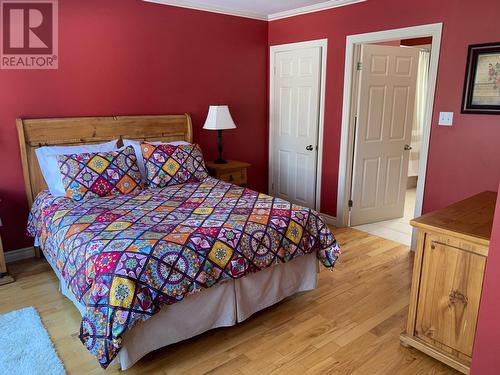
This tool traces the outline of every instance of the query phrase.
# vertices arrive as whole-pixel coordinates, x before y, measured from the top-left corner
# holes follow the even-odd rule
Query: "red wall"
[[[460,115],[461,101],[468,44],[495,42],[500,42],[500,28],[493,26],[498,24],[498,13],[491,9],[498,9],[498,0],[479,0],[475,1],[455,0],[419,0],[417,7],[414,1],[388,0],[371,0],[362,3],[270,22],[269,27],[269,44],[273,45],[328,37],[324,146],[321,208],[324,213],[336,215],[339,154],[344,77],[345,45],[347,35],[439,22],[443,22],[443,32],[440,63],[433,119],[424,203],[424,212],[430,211],[484,190],[496,190],[500,179],[500,117],[492,115]],[[436,126],[438,111],[455,111],[454,125],[450,128]]]
[[[497,202],[488,259],[486,268],[480,307],[471,371],[471,375],[500,375],[500,299],[499,295],[500,275],[498,271],[500,268],[500,195]]]
[[[250,186],[261,191],[267,191],[267,42],[271,45],[326,37],[329,41],[326,98],[324,159],[322,185],[322,211],[336,216],[336,207],[345,45],[346,35],[443,21],[444,26],[423,211],[432,210],[483,190],[495,190],[500,177],[500,117],[489,115],[460,115],[460,107],[468,44],[500,41],[500,29],[490,26],[497,24],[496,0],[465,1],[459,0],[440,1],[421,0],[416,8],[413,3],[394,0],[377,0],[276,21],[271,23],[147,3],[137,0],[60,0],[60,68],[55,71],[0,71],[0,217],[5,221],[1,233],[7,249],[19,248],[31,244],[23,235],[27,210],[14,119],[20,117],[178,113],[192,113],[195,139],[201,144],[208,158],[215,156],[215,134],[201,129],[209,103],[228,103],[239,128],[225,133],[226,157],[250,161],[253,165],[249,173]],[[437,127],[436,120],[438,111],[455,111],[455,125],[451,128]]]
[[[16,117],[56,117],[60,116],[191,113],[193,122],[195,141],[200,143],[207,157],[215,157],[216,133],[201,129],[210,104],[229,104],[238,129],[225,132],[225,157],[248,161],[253,164],[249,172],[249,186],[262,191],[267,191],[267,22],[164,6],[135,0],[60,0],[59,5],[59,69],[54,71],[16,71],[0,70],[0,213],[4,225],[0,232],[7,250],[30,246],[30,242],[24,235],[27,209],[15,123]]]

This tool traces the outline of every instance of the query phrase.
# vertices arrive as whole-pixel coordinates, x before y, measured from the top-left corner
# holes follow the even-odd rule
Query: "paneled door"
[[[315,208],[317,175],[319,114],[320,104],[321,47],[310,47],[278,52],[274,54],[274,72],[271,103],[271,155],[270,162],[271,194],[306,207]]]
[[[373,45],[362,45],[360,63],[357,67],[360,71],[358,94],[351,201],[351,225],[358,225],[402,217],[404,213],[404,205],[408,173],[409,155],[415,102],[416,84],[418,65],[418,49],[401,47]]]

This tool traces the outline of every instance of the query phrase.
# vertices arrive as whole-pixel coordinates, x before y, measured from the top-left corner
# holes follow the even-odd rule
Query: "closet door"
[[[318,153],[318,139],[320,96],[321,68],[321,59],[322,49],[318,47],[312,47],[280,52],[275,53],[275,62],[272,98],[271,103],[272,118],[270,131],[272,148],[270,161],[271,181],[271,191],[273,195],[306,207],[315,208]]]

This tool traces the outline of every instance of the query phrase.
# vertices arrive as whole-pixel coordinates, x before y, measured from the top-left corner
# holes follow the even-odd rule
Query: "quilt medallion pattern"
[[[144,190],[130,194],[93,198],[81,201],[53,197],[47,192],[41,193],[35,201],[29,218],[28,233],[38,239],[45,254],[57,268],[71,291],[86,308],[81,324],[80,339],[91,353],[96,356],[102,367],[106,368],[120,350],[122,334],[140,321],[147,320],[163,306],[179,302],[186,296],[226,280],[239,278],[278,263],[284,263],[304,254],[316,252],[318,259],[328,268],[333,267],[340,253],[340,249],[332,233],[317,212],[276,198],[214,179],[210,177],[200,183],[186,183],[159,189]]]
[[[137,165],[137,160],[133,147],[129,146],[121,150],[101,153],[88,153],[65,155],[61,155],[57,156],[60,171],[63,177],[63,184],[66,191],[66,196],[74,200],[78,201],[92,197],[101,197],[116,194],[127,194],[141,188],[141,175]]]
[[[145,143],[141,145],[142,154],[144,158],[147,184],[151,187],[163,187],[171,185],[192,182],[200,182],[209,176],[205,166],[203,155],[201,149],[197,144],[179,145],[164,144],[156,145]]]

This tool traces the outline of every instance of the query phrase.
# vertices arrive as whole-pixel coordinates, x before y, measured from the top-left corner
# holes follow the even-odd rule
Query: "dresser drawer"
[[[218,177],[221,180],[232,183],[238,185],[242,185],[247,183],[247,176],[246,169],[238,169],[236,170],[228,171],[224,171],[224,173],[219,174]]]
[[[210,161],[206,162],[206,166],[211,176],[223,181],[232,183],[233,184],[241,186],[247,186],[247,169],[252,165],[244,162],[229,160],[226,162],[228,163],[220,164]]]

